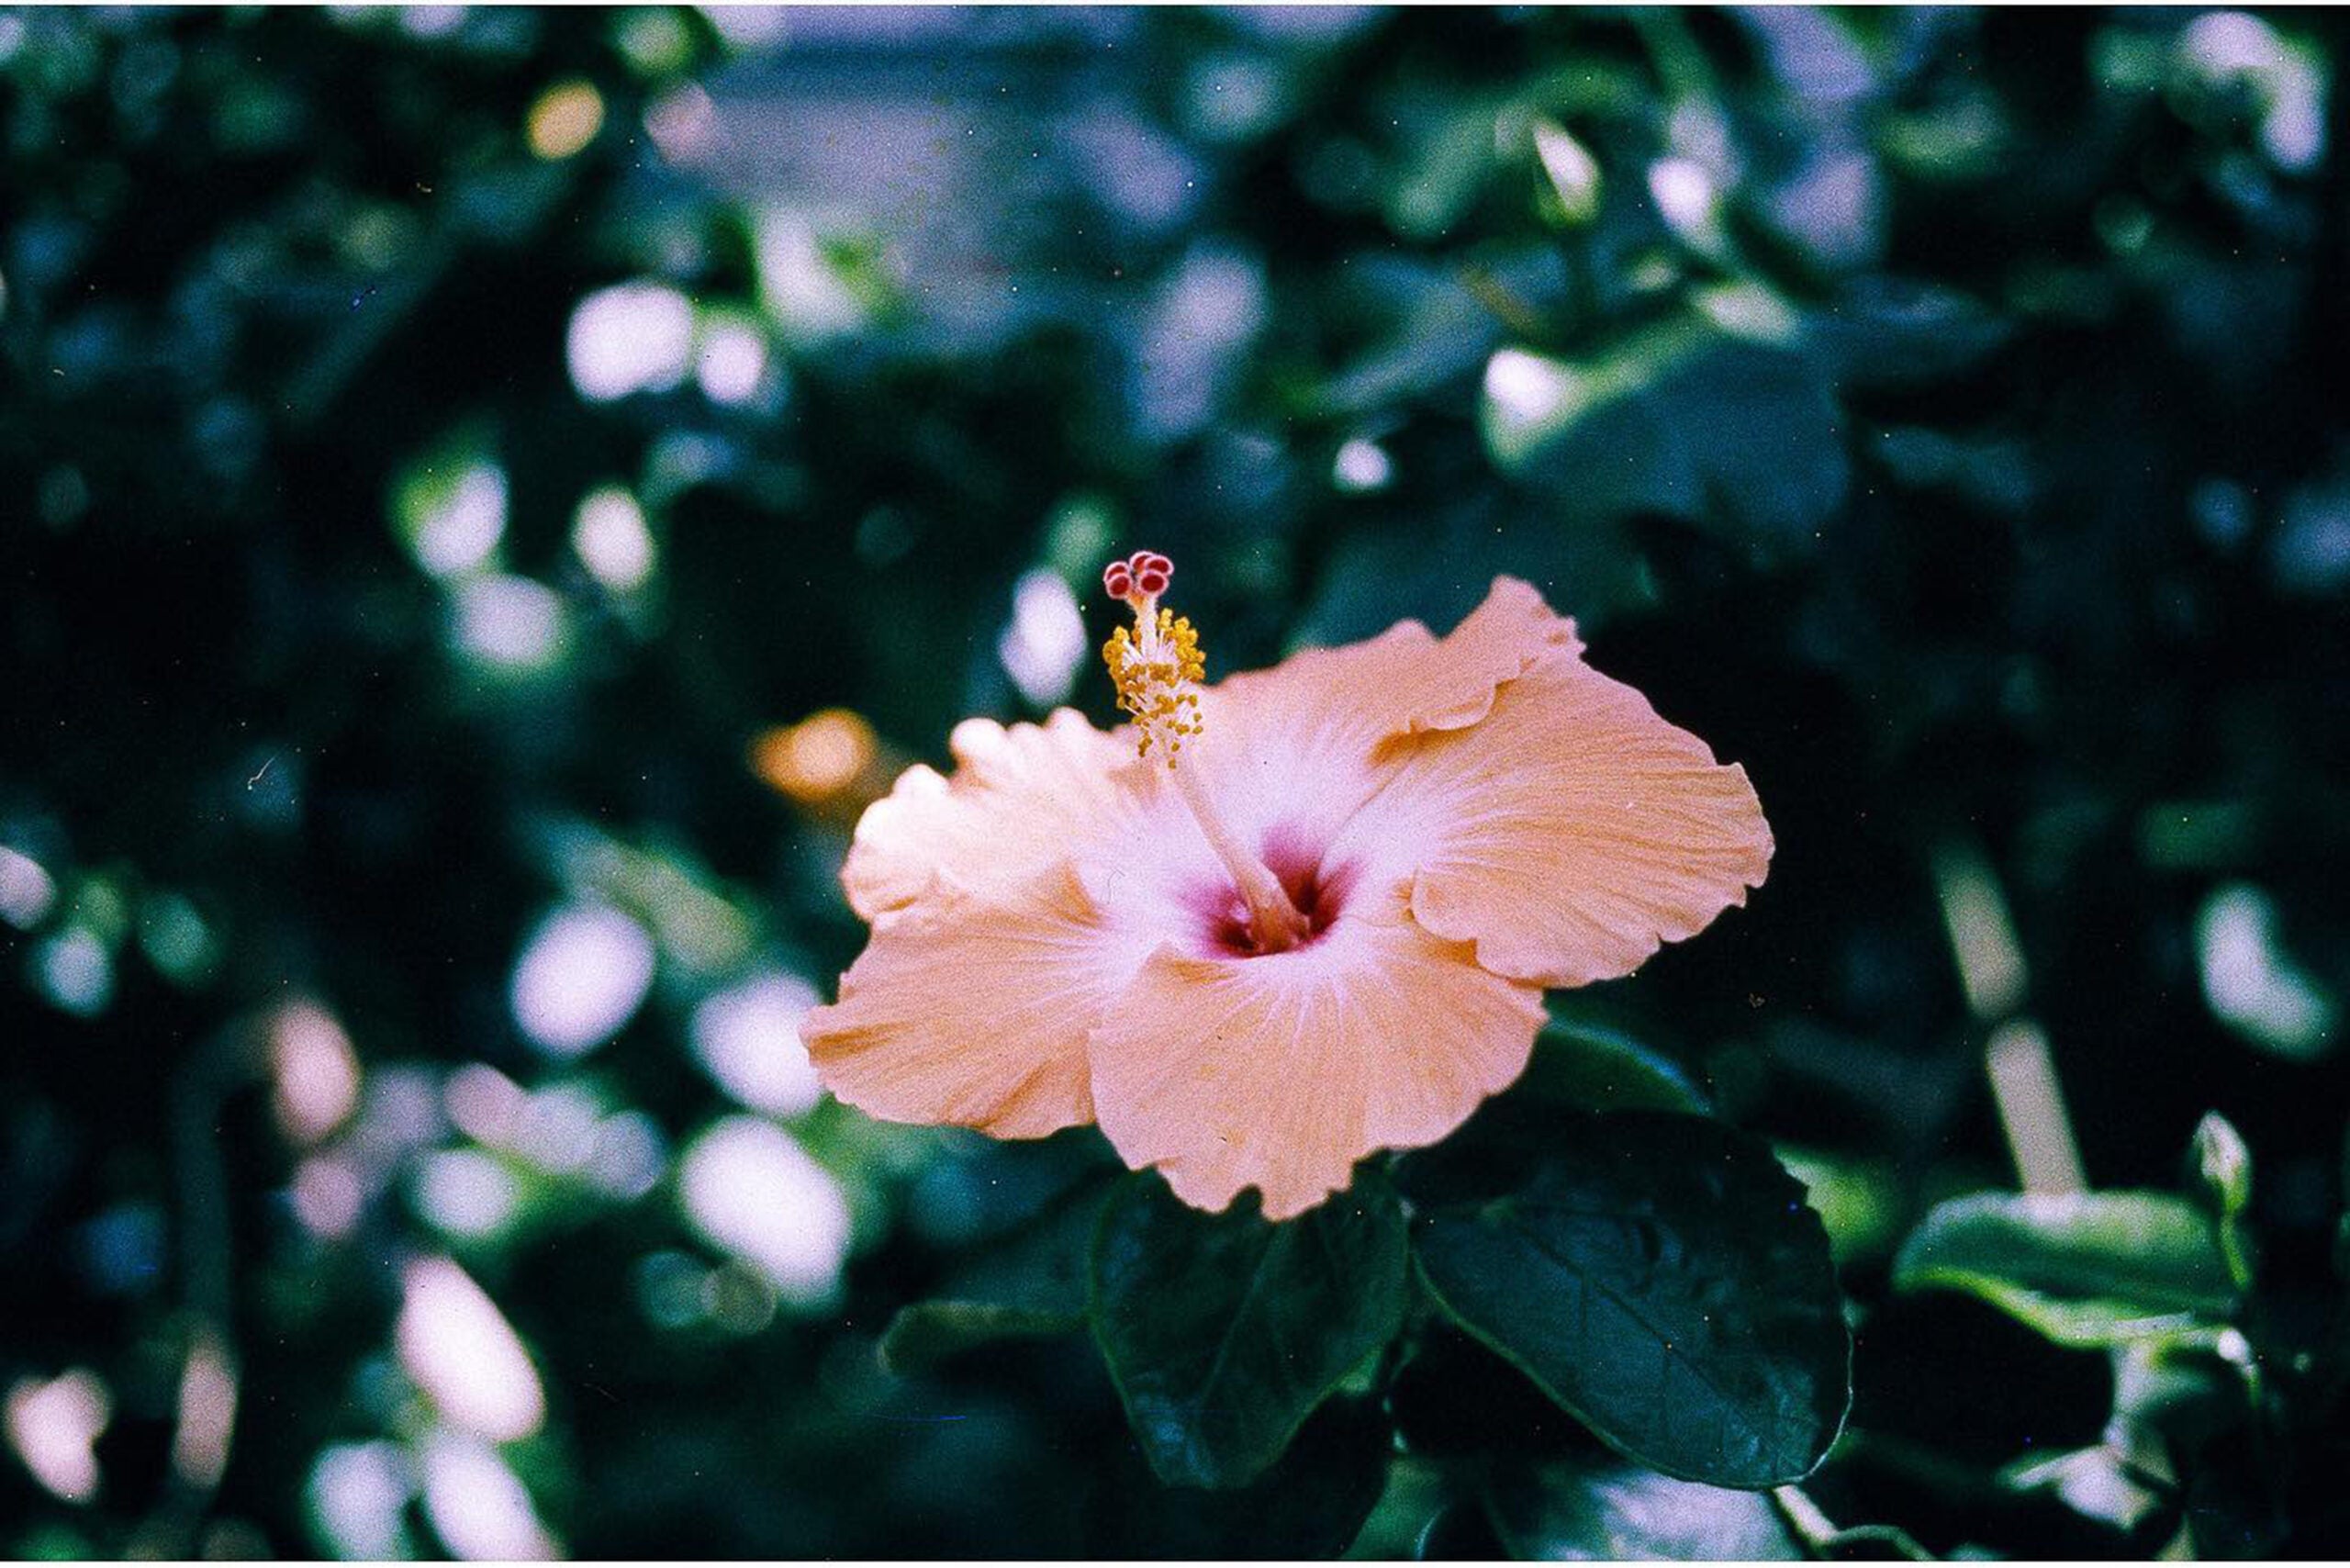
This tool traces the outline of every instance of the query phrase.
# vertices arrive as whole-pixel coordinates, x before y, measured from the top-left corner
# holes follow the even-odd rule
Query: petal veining
[[[1348,1183],[1355,1162],[1378,1148],[1423,1146],[1443,1137],[1522,1071],[1544,1016],[1538,990],[1480,969],[1464,945],[1438,940],[1412,921],[1397,888],[1380,898],[1360,898],[1319,941],[1295,951],[1247,958],[1206,958],[1165,946],[1152,955],[1107,1013],[1090,1045],[1096,1115],[1128,1165],[1158,1165],[1178,1195],[1198,1207],[1224,1209],[1245,1186],[1259,1187],[1269,1219],[1292,1217]]]
[[[967,890],[1003,890],[1022,885],[1050,865],[1116,838],[1133,810],[1137,784],[1132,745],[1096,729],[1076,711],[1063,708],[1040,725],[969,719],[957,726],[949,740],[958,767],[950,780],[925,765],[911,768],[861,818],[841,878],[853,908],[868,921],[921,899],[942,877]]]
[[[1547,659],[1502,689],[1488,717],[1471,730],[1394,738],[1381,749],[1385,778],[1375,800],[1350,820],[1334,849],[1384,865],[1407,857],[1416,867],[1409,899],[1413,915],[1435,935],[1475,944],[1478,961],[1494,973],[1550,987],[1579,985],[1631,972],[1664,942],[1691,936],[1765,878],[1773,837],[1742,767],[1718,764],[1703,740],[1663,721],[1641,694],[1570,655]]]
[[[942,886],[921,902],[881,917],[866,949],[842,980],[838,1003],[811,1011],[802,1026],[803,1039],[821,1080],[838,1098],[883,1120],[969,1126],[1004,1138],[1037,1137],[1092,1119],[1086,1035],[1134,972],[1142,952],[1106,924],[1073,869],[1060,866],[1006,896]]]
[[[1303,650],[1269,669],[1236,674],[1203,692],[1204,733],[1186,749],[1184,765],[1197,767],[1233,820],[1261,835],[1279,833],[1325,844],[1381,785],[1372,753],[1389,737],[1457,731],[1478,724],[1493,710],[1497,691],[1544,660],[1572,655],[1582,649],[1572,621],[1552,612],[1531,584],[1502,577],[1478,609],[1441,640],[1415,620],[1400,622],[1377,637],[1341,646]]]

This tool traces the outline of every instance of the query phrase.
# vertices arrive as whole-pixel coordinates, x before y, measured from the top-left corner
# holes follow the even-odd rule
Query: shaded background
[[[818,1097],[793,1029],[862,939],[833,880],[856,810],[965,714],[1108,713],[1099,566],[1136,545],[1168,551],[1217,673],[1416,616],[1446,627],[1508,570],[1580,619],[1595,661],[1750,769],[1779,837],[1772,878],[1745,913],[1573,1005],[1671,1050],[1813,1184],[1857,1305],[1857,1431],[1815,1487],[1836,1516],[2039,1555],[2152,1550],[2095,1507],[1993,1480],[2018,1455],[2096,1442],[2111,1374],[1963,1300],[1887,1297],[1888,1250],[1932,1197],[2016,1179],[1982,1063],[1985,1029],[2020,1008],[2048,1039],[2084,1170],[2097,1185],[2171,1184],[2199,1114],[2221,1109],[2252,1143],[2280,1339],[2322,1334],[2346,1103],[2338,1000],[2350,981],[2350,135],[2325,17],[2217,12],[537,11],[357,6],[330,12],[0,12],[0,1548],[15,1554],[910,1554],[1234,1549],[1148,1487],[1090,1347],[1049,1339],[894,1377],[873,1356],[889,1316],[1106,1154],[1091,1132],[1026,1147],[874,1124]],[[1572,1440],[1497,1361],[1444,1344],[1358,1551],[1408,1552],[1472,1461]],[[1496,1545],[1453,1509],[1439,1548]]]

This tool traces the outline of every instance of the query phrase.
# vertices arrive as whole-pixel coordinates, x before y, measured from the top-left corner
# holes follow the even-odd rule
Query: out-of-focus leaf
[[[1599,214],[1604,184],[1599,166],[1584,145],[1563,127],[1548,118],[1537,118],[1532,127],[1532,138],[1541,167],[1557,203],[1560,218],[1570,227],[1582,227]]]
[[[1247,1486],[1227,1490],[1161,1485],[1142,1456],[1129,1450],[1110,1462],[1086,1512],[1087,1546],[1107,1559],[1327,1559],[1346,1550],[1360,1530],[1383,1490],[1391,1449],[1387,1425],[1373,1401],[1341,1398],[1326,1403],[1305,1423],[1277,1463]]]
[[[1457,510],[1437,526],[1416,520],[1393,532],[1360,532],[1344,539],[1333,551],[1321,586],[1298,631],[1300,644],[1329,645],[1377,634],[1403,618],[1415,618],[1439,629],[1455,624],[1483,599],[1495,575],[1509,574],[1533,582],[1561,612],[1572,615],[1586,636],[1622,610],[1644,602],[1645,591],[1625,527],[1617,519],[1568,515],[1558,507],[1541,505],[1499,511],[1480,507]]]
[[[2019,1492],[2051,1491],[2076,1512],[2124,1532],[2133,1530],[2163,1504],[2163,1496],[2131,1470],[2121,1454],[2103,1444],[2016,1463],[2001,1473],[2002,1484]]]
[[[1554,1016],[1538,1037],[1534,1056],[1521,1082],[1524,1091],[1539,1097],[1564,1101],[1594,1110],[1655,1110],[1706,1114],[1712,1109],[1706,1094],[1677,1062],[1627,1035],[1603,1025]]]
[[[1808,1204],[1821,1215],[1839,1265],[1888,1252],[1898,1238],[1904,1218],[1898,1181],[1890,1167],[1883,1163],[1840,1157],[1780,1145],[1776,1151],[1781,1161],[1805,1188]]]
[[[957,1272],[940,1298],[909,1305],[899,1312],[881,1338],[878,1351],[885,1366],[900,1373],[916,1371],[952,1356],[1003,1338],[1039,1337],[1074,1331],[1085,1323],[1086,1259],[1106,1195],[1105,1187],[1088,1182]]]
[[[1795,1561],[1806,1555],[1766,1495],[1707,1485],[1616,1463],[1598,1467],[1558,1464],[1538,1468],[1508,1466],[1496,1474],[1487,1493],[1490,1514],[1505,1546],[1516,1558],[1549,1561]]]
[[[1511,1555],[1508,1548],[1500,1539],[1486,1510],[1466,1501],[1447,1505],[1428,1519],[1413,1548],[1413,1559],[1424,1562],[1464,1562],[1501,1560]]]
[[[1496,161],[1495,114],[1493,106],[1471,102],[1448,109],[1436,123],[1418,129],[1418,139],[1396,181],[1390,186],[1384,205],[1387,219],[1398,231],[1414,240],[1437,239],[1461,218],[1493,170]]]
[[[1573,516],[1607,517],[1655,511],[1725,530],[1764,551],[1803,548],[1842,499],[1850,478],[1840,411],[1816,359],[1800,347],[1800,325],[1790,306],[1757,286],[1708,289],[1682,312],[1639,330],[1604,352],[1568,360],[1507,348],[1488,362],[1482,420],[1489,453],[1502,471],[1555,497]]]
[[[918,1303],[900,1310],[879,1341],[878,1353],[889,1370],[901,1373],[915,1371],[956,1355],[1009,1338],[1044,1337],[1072,1331],[1083,1325],[1082,1315],[952,1299]]]
[[[2206,901],[2196,925],[2204,993],[2216,1017],[2253,1046],[2289,1061],[2311,1061],[2328,1055],[2335,1046],[2340,1009],[2333,996],[2283,945],[2276,904],[2263,890],[2242,882],[2220,888]]]
[[[2199,1329],[2233,1311],[2238,1298],[2209,1216],[2183,1198],[2153,1191],[2064,1194],[1979,1193],[1938,1204],[1905,1244],[1895,1264],[1894,1285],[1901,1290],[1952,1289],[1975,1294],[2063,1345],[2089,1348]]]
[[[1155,1174],[1145,1172],[1119,1186],[1103,1215],[1093,1251],[1090,1310],[1093,1329],[1136,1435],[1156,1473],[1170,1485],[1245,1486],[1275,1462],[1304,1418],[1355,1367],[1399,1329],[1406,1300],[1404,1222],[1393,1191],[1376,1174],[1361,1173],[1351,1189],[1295,1220],[1273,1226],[1248,1208],[1209,1215],[1181,1204]]]
[[[1841,386],[1896,389],[1942,380],[1970,369],[1995,353],[2012,337],[2012,325],[1979,302],[1952,289],[1915,280],[1876,275],[1858,279],[1807,319],[1809,340]]]
[[[1849,1396],[1850,1343],[1823,1226],[1760,1139],[1701,1117],[1628,1111],[1597,1117],[1562,1135],[1517,1190],[1438,1207],[1415,1224],[1415,1254],[1438,1301],[1465,1328],[1515,1363],[1625,1456],[1683,1479],[1753,1489],[1800,1479],[1815,1467],[1841,1428]]]
[[[2120,1346],[2113,1361],[2113,1412],[2117,1422],[2126,1428],[2159,1434],[2165,1442],[2199,1446],[2245,1415],[2246,1406],[2242,1376],[2208,1346],[2176,1340],[2144,1339]]]
[[[1441,266],[1377,250],[1349,260],[1343,313],[1360,321],[1371,342],[1324,378],[1302,383],[1293,392],[1300,414],[1315,419],[1381,417],[1446,388],[1467,388],[1514,319],[1540,311],[1561,286],[1556,256],[1544,248],[1481,253],[1476,266]]]

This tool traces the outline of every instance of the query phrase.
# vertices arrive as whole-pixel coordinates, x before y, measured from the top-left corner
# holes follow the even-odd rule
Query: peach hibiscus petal
[[[1018,886],[1085,845],[1105,843],[1116,834],[1131,799],[1133,746],[1095,728],[1073,710],[1062,709],[1039,724],[1002,725],[987,720],[966,720],[949,738],[957,767],[951,780],[924,765],[911,768],[861,817],[842,877],[852,907],[868,921],[921,899],[942,877],[967,890],[1004,890]]]
[[[1479,608],[1441,640],[1416,621],[1404,621],[1366,642],[1300,651],[1271,668],[1236,674],[1203,692],[1204,734],[1183,753],[1234,819],[1253,831],[1326,840],[1380,785],[1380,775],[1370,764],[1374,749],[1388,737],[1462,729],[1481,722],[1492,709],[1497,690],[1544,659],[1572,655],[1582,649],[1572,621],[1553,613],[1531,584],[1501,577]]]
[[[1119,953],[1077,875],[1062,867],[1006,897],[948,889],[879,921],[865,951],[843,979],[838,1003],[810,1012],[801,1034],[821,1081],[841,1100],[885,1121],[968,1126],[1007,1138],[1038,1137],[1093,1119],[1085,1036],[1136,965]]]
[[[1348,1183],[1356,1161],[1377,1149],[1422,1146],[1442,1137],[1523,1070],[1544,1014],[1538,991],[1479,969],[1466,946],[1435,938],[1409,919],[1397,889],[1375,910],[1348,910],[1316,942],[1294,951],[1244,958],[1197,954],[1172,944],[1159,947],[1112,1007],[1090,1043],[1095,1110],[1104,1132],[1129,1166],[1157,1165],[1178,1195],[1194,1206],[1221,1211],[1246,1187],[1258,1187],[1269,1219],[1293,1217]]]
[[[1406,620],[1373,638],[1342,646],[1302,650],[1270,668],[1235,674],[1209,689],[1211,737],[1225,714],[1240,728],[1290,739],[1320,738],[1365,745],[1393,734],[1458,729],[1476,722],[1490,711],[1496,689],[1544,658],[1581,651],[1572,621],[1553,613],[1530,583],[1499,577],[1483,602],[1444,638],[1436,638],[1420,622]]]
[[[1546,659],[1502,689],[1489,715],[1472,729],[1393,740],[1381,749],[1387,778],[1377,798],[1348,823],[1344,842],[1376,859],[1411,853],[1417,868],[1409,895],[1412,915],[1435,935],[1474,944],[1479,963],[1498,974],[1548,987],[1573,986],[1628,974],[1666,942],[1689,937],[1764,880],[1774,839],[1743,768],[1718,764],[1703,740],[1663,721],[1639,692],[1593,669],[1576,655]]]

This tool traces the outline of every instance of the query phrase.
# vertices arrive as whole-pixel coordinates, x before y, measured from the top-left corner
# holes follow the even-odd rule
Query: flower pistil
[[[1135,722],[1137,755],[1147,759],[1155,747],[1162,753],[1176,791],[1228,871],[1248,913],[1248,932],[1259,952],[1278,952],[1295,946],[1310,934],[1311,925],[1272,871],[1235,834],[1194,771],[1180,765],[1183,740],[1203,734],[1197,684],[1205,675],[1197,634],[1188,621],[1160,607],[1159,599],[1171,582],[1172,562],[1163,554],[1140,551],[1103,570],[1104,589],[1133,610],[1135,626],[1118,628],[1102,648],[1122,710]]]

